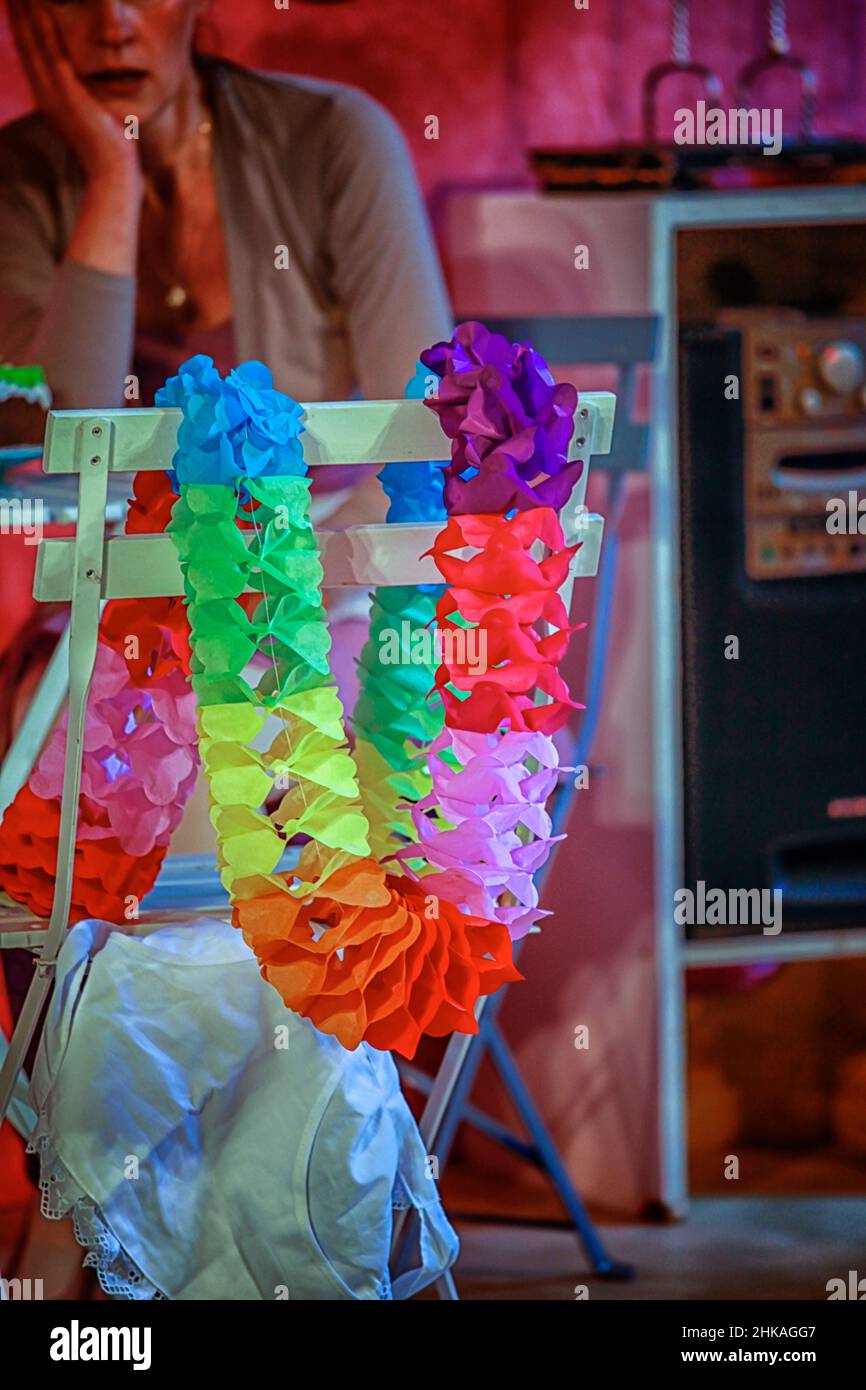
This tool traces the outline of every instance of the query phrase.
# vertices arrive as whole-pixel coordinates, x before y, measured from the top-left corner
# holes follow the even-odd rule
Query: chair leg
[[[12,1033],[5,1059],[0,1067],[0,1125],[5,1119],[23,1069],[25,1059],[53,978],[53,967],[43,974],[41,963],[37,963],[37,968],[29,988],[20,1014]]]
[[[54,900],[42,952],[9,1044],[9,1049],[0,1071],[0,1124],[5,1117],[45,1002],[53,984],[57,956],[68,925],[73,883],[75,846],[81,773],[84,725],[88,692],[94,668],[99,612],[98,588],[89,623],[85,613],[79,626],[80,640],[76,664],[78,668],[71,676],[69,715]],[[70,660],[71,666],[76,634],[73,630]]]
[[[544,1166],[569,1214],[572,1222],[596,1272],[610,1278],[629,1278],[629,1268],[612,1259],[605,1247],[565,1169],[555,1144],[542,1120],[508,1046],[497,1024],[493,1023],[487,1031],[487,1044],[504,1084],[524,1126],[534,1142]]]
[[[419,1123],[419,1131],[428,1154],[435,1144],[454,1093],[473,1048],[479,1041],[478,1035],[454,1034],[450,1039],[441,1065],[434,1080]],[[395,1213],[392,1236],[390,1265],[394,1274],[399,1270],[406,1237],[405,1224],[410,1213],[405,1209]],[[457,1298],[457,1292],[449,1270],[435,1284],[441,1298]],[[483,997],[478,1000],[475,1010],[476,1018],[480,1020],[488,1000]],[[440,1287],[446,1279],[449,1292],[442,1292]]]
[[[0,767],[0,817],[4,813],[28,778],[67,694],[68,684],[68,626],[62,634],[41,677],[26,713]]]
[[[88,432],[79,438],[79,500],[69,636],[69,708],[54,897],[41,955],[0,1072],[0,1124],[5,1117],[28,1049],[53,982],[57,959],[68,925],[72,893],[87,700],[95,666],[101,597],[107,481],[113,444],[113,424],[96,418],[87,422]]]
[[[23,1070],[19,1072],[7,1112],[6,1118],[24,1140],[28,1140],[33,1131],[37,1117],[29,1102],[29,1083]],[[0,1035],[0,1065],[5,1059],[9,1046],[4,1036]]]
[[[419,1131],[428,1154],[436,1142],[440,1128],[472,1047],[478,1040],[477,1035],[454,1034],[450,1039],[442,1062],[434,1080],[419,1123]],[[391,1247],[391,1267],[395,1272],[399,1269],[401,1252],[404,1241],[404,1229],[408,1212],[402,1209],[395,1214]],[[487,1001],[483,996],[476,1005],[476,1018],[480,1019]]]
[[[447,1161],[457,1133],[465,1115],[469,1098],[486,1051],[486,1038],[488,1030],[503,1004],[506,992],[506,987],[487,1000],[478,1035],[471,1039],[458,1075],[440,1117],[434,1141],[441,1170]],[[514,954],[515,962],[519,953],[519,943],[515,943]]]
[[[428,1152],[436,1145],[453,1097],[470,1060],[478,1049],[479,1035],[455,1034],[450,1039],[423,1111],[419,1124],[419,1130]],[[489,995],[479,999],[475,1009],[476,1019],[480,1022],[488,1005]]]
[[[440,1300],[451,1301],[459,1301],[459,1297],[451,1270],[446,1270],[444,1274],[436,1281],[435,1288],[437,1295]]]

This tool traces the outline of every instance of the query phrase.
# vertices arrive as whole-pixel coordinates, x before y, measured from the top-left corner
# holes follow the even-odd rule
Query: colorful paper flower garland
[[[352,1048],[362,1040],[412,1056],[422,1033],[475,1032],[477,998],[518,977],[509,944],[541,917],[533,877],[554,842],[545,803],[560,771],[552,736],[574,706],[558,671],[571,630],[558,593],[576,548],[565,546],[556,513],[569,496],[583,464],[566,459],[577,399],[572,387],[556,385],[538,354],[474,324],[463,324],[451,340],[425,352],[410,394],[418,394],[424,371],[440,383],[429,403],[452,442],[451,465],[387,465],[379,475],[391,499],[390,520],[444,520],[432,553],[445,584],[376,591],[350,753],[339,698],[327,665],[330,640],[321,601],[322,568],[309,518],[309,490],[300,443],[300,407],[275,391],[267,368],[247,363],[223,381],[207,358],[193,358],[167,385],[158,401],[182,408],[173,492],[154,474],[139,475],[127,530],[155,531],[169,522],[184,572],[190,629],[177,600],[109,605],[102,624],[95,711],[82,794],[74,911],[113,917],[84,860],[101,845],[112,851],[114,874],[103,874],[107,892],[148,890],[191,783],[188,712],[176,682],[189,663],[197,709],[199,744],[210,786],[222,878],[232,896],[235,920],[285,1003]],[[48,910],[47,877],[59,793],[56,737],[0,830],[0,880],[11,896]],[[442,663],[414,658],[414,639],[436,623],[445,651]],[[142,775],[148,743],[164,757],[174,747],[161,776]],[[398,628],[403,638],[402,660],[382,663],[383,643]],[[142,816],[126,815],[116,784],[122,775]],[[473,632],[487,642],[486,663],[467,658]],[[307,841],[292,868],[284,856],[298,836]],[[47,837],[36,851],[31,835],[37,820]],[[128,636],[140,635],[136,659],[128,660]],[[477,551],[468,561],[453,554],[466,545]],[[37,860],[38,889],[25,881]],[[149,692],[139,704],[126,687]]]
[[[308,483],[301,475],[300,448],[285,457],[289,441],[259,438],[249,451],[249,425],[236,412],[243,391],[271,392],[270,375],[249,364],[222,382],[208,361],[194,359],[168,387],[166,398],[186,415],[175,464],[181,494],[170,528],[178,544],[190,606],[194,682],[199,698],[203,758],[211,785],[224,881],[232,892],[235,919],[285,1003],[352,1048],[362,1040],[412,1056],[422,1033],[474,1032],[477,997],[518,976],[510,957],[510,933],[521,934],[540,915],[531,875],[553,844],[544,802],[558,774],[551,734],[573,705],[556,669],[570,633],[558,590],[575,549],[565,546],[554,510],[536,501],[550,493],[550,479],[565,478],[569,494],[580,467],[565,461],[577,397],[571,388],[556,387],[537,356],[468,324],[454,336],[454,353],[481,359],[445,373],[434,408],[446,398],[456,445],[444,490],[462,504],[466,469],[474,497],[481,498],[487,460],[494,452],[495,496],[507,495],[511,516],[465,515],[447,521],[432,553],[449,588],[436,592],[382,590],[375,595],[370,640],[362,657],[355,760],[346,744],[339,700],[326,666],[329,640],[318,591],[322,575],[307,514]],[[454,660],[420,673],[410,659],[384,667],[374,646],[398,621],[416,632],[433,619],[433,606],[445,632],[483,628],[490,644],[490,667],[479,673]],[[238,616],[237,599],[247,582],[262,589],[262,603],[248,621]],[[254,689],[241,674],[254,651],[268,653],[271,667]],[[280,730],[266,751],[252,747],[267,709],[279,716]],[[408,494],[422,498],[408,464],[385,477],[400,516],[399,472],[406,472]],[[300,831],[310,836],[294,869],[280,866],[286,843]],[[290,784],[278,807],[266,810],[277,775]],[[249,494],[251,535],[241,539],[236,525]],[[427,367],[448,366],[440,346],[421,358]],[[480,549],[468,562],[450,554],[466,544]],[[260,472],[255,481],[243,471],[249,453]],[[529,553],[537,541],[553,552],[543,559]],[[535,631],[541,620],[558,626],[549,637]],[[550,702],[538,707],[531,696],[538,688]],[[477,424],[487,431],[485,444],[472,437]],[[433,693],[433,708],[424,713],[423,695]],[[275,543],[279,515],[284,544]]]
[[[451,465],[446,469],[444,494],[451,518],[430,552],[450,586],[436,607],[439,626],[453,633],[458,626],[473,625],[486,635],[487,668],[474,673],[466,661],[445,660],[435,676],[445,704],[445,730],[431,751],[432,793],[414,807],[413,818],[428,863],[438,869],[440,889],[463,909],[505,923],[516,940],[541,918],[534,878],[556,841],[544,806],[558,779],[559,757],[552,737],[575,705],[559,672],[572,630],[559,592],[578,546],[566,546],[556,512],[568,500],[584,465],[567,459],[578,395],[569,384],[556,385],[544,362],[528,344],[513,344],[476,322],[458,327],[453,338],[421,354],[421,362],[440,376],[439,390],[428,402],[452,442]],[[437,828],[428,817],[435,804],[452,828]],[[467,545],[477,552],[466,562],[451,553]],[[530,553],[540,545],[549,553],[541,560]],[[555,630],[542,636],[536,626],[541,621]],[[536,691],[547,698],[536,704]]]
[[[362,802],[370,824],[371,850],[377,859],[385,860],[390,850],[418,839],[411,809],[430,793],[432,786],[427,753],[444,724],[444,706],[433,690],[437,663],[429,639],[443,585],[377,587],[371,598],[369,637],[361,654],[359,691],[352,717],[355,761],[359,772]],[[378,477],[390,501],[387,522],[445,522],[442,464],[428,462],[383,465]],[[405,392],[409,398],[424,399],[432,375],[420,363]],[[415,659],[384,660],[386,645],[395,639],[399,654]]]
[[[211,790],[222,877],[232,896],[235,920],[286,1003],[352,1048],[363,1040],[412,1055],[423,1030],[437,1034],[476,1028],[473,1010],[478,996],[517,976],[506,930],[433,900],[422,883],[388,870],[371,855],[369,827],[344,729],[340,700],[328,669],[329,634],[319,592],[323,574],[309,518],[309,481],[303,474],[299,416],[278,407],[267,369],[248,363],[223,382],[208,359],[192,359],[167,386],[164,399],[184,412],[175,467],[181,493],[169,526],[179,552],[189,602],[193,684],[198,698],[200,747]],[[279,867],[288,842],[299,833],[310,837],[293,869]],[[247,584],[261,590],[261,602],[248,619],[237,601]],[[267,714],[275,716],[278,731],[267,747],[255,748]],[[264,654],[269,664],[254,687],[247,678],[254,653]],[[275,790],[284,788],[277,806],[266,810]],[[248,459],[256,466],[256,477],[244,471]]]

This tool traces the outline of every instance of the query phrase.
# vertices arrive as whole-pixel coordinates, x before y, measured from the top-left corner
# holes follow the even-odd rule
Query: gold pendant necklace
[[[175,282],[170,285],[166,291],[164,298],[164,303],[168,308],[176,311],[182,309],[187,303],[189,295],[186,288],[181,282]],[[207,114],[199,124],[197,128],[198,135],[207,138],[212,134],[213,124],[211,116]]]

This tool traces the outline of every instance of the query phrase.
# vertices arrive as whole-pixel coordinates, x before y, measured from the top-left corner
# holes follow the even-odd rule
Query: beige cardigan
[[[222,60],[201,60],[213,108],[217,180],[232,291],[235,340],[239,359],[258,358],[272,367],[277,385],[299,400],[346,399],[359,387],[367,398],[399,397],[422,348],[451,333],[451,318],[442,277],[406,145],[391,117],[367,95],[344,85],[251,71]],[[0,360],[43,365],[58,408],[110,407],[123,404],[123,379],[131,369],[135,321],[136,279],[104,273],[64,259],[84,182],[74,154],[38,112],[0,129]],[[288,269],[275,268],[275,250],[288,247]]]

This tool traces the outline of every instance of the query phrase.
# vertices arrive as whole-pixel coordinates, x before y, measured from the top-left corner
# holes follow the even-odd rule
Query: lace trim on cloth
[[[100,1209],[72,1178],[56,1152],[50,1135],[43,1127],[42,1116],[27,1147],[30,1153],[38,1154],[40,1165],[41,1212],[46,1218],[58,1220],[70,1215],[76,1240],[87,1252],[82,1265],[95,1269],[100,1286],[108,1296],[119,1299],[165,1301],[166,1297],[142,1272],[124,1249],[106,1223]]]
[[[141,1271],[122,1246],[107,1224],[100,1209],[72,1178],[59,1156],[41,1116],[27,1146],[27,1152],[38,1155],[40,1166],[39,1186],[41,1195],[40,1206],[42,1215],[53,1220],[71,1217],[76,1240],[87,1252],[82,1267],[94,1268],[101,1288],[109,1297],[130,1300],[170,1301]],[[401,1176],[398,1171],[392,1193],[392,1208],[396,1211],[409,1209],[413,1205]],[[386,1275],[377,1285],[377,1301],[389,1301],[393,1299],[390,1277]]]

